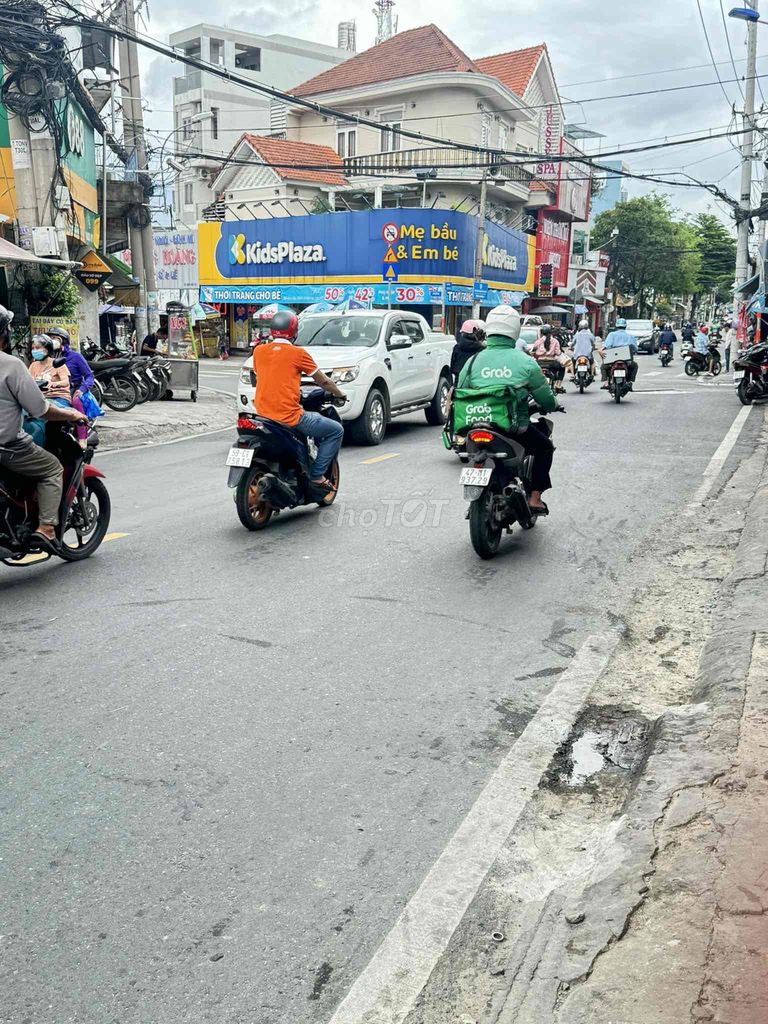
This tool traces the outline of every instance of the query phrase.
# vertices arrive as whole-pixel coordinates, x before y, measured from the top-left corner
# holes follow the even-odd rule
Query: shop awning
[[[532,313],[549,315],[560,314],[568,314],[571,309],[558,305],[545,305],[543,306],[535,307],[532,311]]]
[[[734,294],[741,297],[743,300],[753,295],[757,290],[759,286],[760,275],[758,273],[749,279],[740,286],[734,289]]]
[[[18,246],[3,238],[0,238],[0,264],[7,263],[19,263],[65,267],[81,266],[77,261],[65,261],[60,259],[39,257],[33,253]]]

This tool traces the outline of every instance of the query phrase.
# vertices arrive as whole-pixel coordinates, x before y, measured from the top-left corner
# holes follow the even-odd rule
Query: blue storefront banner
[[[376,306],[427,305],[454,307],[464,307],[473,305],[473,289],[448,283],[444,285],[374,285],[362,286],[353,284],[341,285],[284,285],[268,287],[255,286],[201,285],[201,301],[208,303],[235,303],[260,304],[279,302],[289,305],[304,305],[327,301],[335,305],[351,299]],[[511,292],[492,290],[483,284],[475,287],[477,300],[483,308],[504,304],[519,307],[527,296],[527,292]],[[443,289],[446,297],[443,303]]]
[[[383,265],[392,267],[397,275],[397,287],[425,287],[448,284],[473,289],[477,218],[452,211],[421,209],[387,209],[205,224],[198,225],[200,285],[204,286],[209,301],[228,301],[214,298],[212,288],[237,288],[241,297],[231,301],[289,301],[281,289],[303,286],[381,286]],[[492,291],[524,292],[532,290],[535,266],[535,237],[488,221],[486,227],[481,285]],[[254,288],[260,296],[252,300],[243,296]]]

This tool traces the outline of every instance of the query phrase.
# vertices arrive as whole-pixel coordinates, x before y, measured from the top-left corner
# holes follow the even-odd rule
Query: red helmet
[[[299,323],[298,317],[293,311],[278,311],[274,316],[271,321],[270,327],[272,338],[279,338],[294,341],[297,335]]]

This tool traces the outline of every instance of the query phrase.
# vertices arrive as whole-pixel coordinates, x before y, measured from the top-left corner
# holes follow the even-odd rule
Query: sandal
[[[529,506],[530,510],[533,514],[541,516],[545,516],[549,515],[549,511],[548,506],[543,501],[541,506]]]
[[[49,554],[57,555],[59,551],[58,541],[54,538],[50,538],[36,531],[31,536],[31,543],[34,547],[31,546],[31,551],[41,550]]]

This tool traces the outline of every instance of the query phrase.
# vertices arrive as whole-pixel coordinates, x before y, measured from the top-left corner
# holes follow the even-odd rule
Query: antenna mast
[[[390,38],[397,33],[397,24],[398,20],[396,16],[393,17],[393,9],[395,5],[395,0],[375,0],[373,11],[377,21],[377,31],[375,43],[376,45]]]

